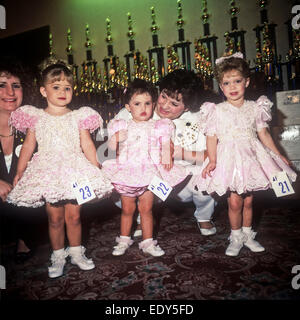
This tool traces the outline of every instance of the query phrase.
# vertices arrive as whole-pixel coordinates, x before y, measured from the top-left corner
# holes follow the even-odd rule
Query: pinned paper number
[[[75,181],[72,183],[72,189],[79,205],[80,205],[89,201],[95,198],[96,196],[87,178],[83,182],[79,182]]]
[[[272,183],[272,187],[277,197],[287,196],[288,195],[293,194],[295,193],[293,188],[287,176],[286,172],[282,171],[272,177],[271,181]]]
[[[149,185],[148,188],[151,191],[162,200],[165,201],[169,195],[173,188],[166,182],[162,180],[156,176],[154,176]]]

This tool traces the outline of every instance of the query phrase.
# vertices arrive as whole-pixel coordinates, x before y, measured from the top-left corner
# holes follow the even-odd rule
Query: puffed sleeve
[[[117,132],[121,130],[126,130],[128,125],[126,120],[121,119],[112,119],[108,124],[107,128],[108,132],[108,138],[110,138]]]
[[[268,122],[272,120],[271,109],[271,108],[273,104],[266,96],[262,96],[256,101],[255,110],[255,115],[256,125],[257,131],[259,131],[263,128],[268,127],[267,121]]]
[[[40,110],[33,106],[29,105],[25,105],[12,112],[11,115],[9,122],[15,129],[23,133],[26,133],[26,130],[29,129],[33,131],[35,130],[35,126],[39,118],[39,114]]]
[[[124,107],[118,112],[119,113],[115,115],[114,119],[123,119],[127,121],[132,119],[132,116],[130,112]]]
[[[209,102],[205,102],[201,107],[200,109],[198,121],[200,131],[204,134],[207,135],[212,136],[216,134],[217,119],[216,108],[216,104]]]
[[[155,134],[157,138],[163,137],[162,138],[170,139],[171,137],[172,141],[174,139],[175,131],[175,126],[171,120],[166,118],[165,119],[161,119],[156,121],[155,124]]]
[[[79,129],[86,129],[90,131],[91,133],[97,129],[99,128],[102,129],[103,125],[103,120],[99,113],[89,107],[81,107],[81,108],[77,110],[77,115],[78,125]]]

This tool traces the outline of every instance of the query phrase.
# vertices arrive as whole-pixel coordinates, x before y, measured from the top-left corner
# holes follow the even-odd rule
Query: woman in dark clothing
[[[1,244],[10,241],[16,241],[16,253],[15,257],[17,262],[21,263],[31,256],[32,252],[26,245],[26,227],[23,225],[25,216],[20,213],[20,209],[9,205],[6,201],[6,197],[12,188],[12,184],[16,171],[20,151],[24,138],[20,133],[15,133],[9,123],[10,113],[20,107],[23,101],[23,94],[24,86],[28,84],[28,79],[25,80],[26,74],[20,63],[4,57],[0,58],[0,229]]]

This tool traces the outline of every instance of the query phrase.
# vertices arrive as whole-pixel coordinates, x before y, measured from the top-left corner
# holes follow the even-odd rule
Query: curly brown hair
[[[216,79],[221,84],[224,74],[229,71],[234,70],[235,70],[239,71],[244,78],[249,78],[250,76],[250,70],[249,65],[244,59],[236,57],[231,57],[224,60],[220,63],[215,66],[214,74]]]

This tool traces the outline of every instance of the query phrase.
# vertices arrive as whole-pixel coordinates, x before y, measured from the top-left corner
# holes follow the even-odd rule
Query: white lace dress
[[[224,102],[216,105],[212,103],[206,103],[201,107],[200,114],[200,126],[203,133],[209,136],[216,135],[218,139],[217,152],[217,161],[216,168],[212,173],[212,177],[207,176],[206,180],[199,175],[195,180],[195,184],[199,190],[211,193],[215,192],[220,196],[224,194],[228,191],[233,191],[239,194],[254,191],[263,190],[271,188],[271,178],[279,172],[284,170],[292,181],[296,180],[296,174],[280,157],[264,146],[257,137],[257,132],[268,126],[267,122],[271,120],[271,110],[272,102],[264,96],[255,101],[246,101],[239,109],[227,102]]]
[[[15,187],[8,196],[7,201],[18,206],[33,207],[37,207],[42,206],[45,202],[53,204],[65,200],[75,200],[71,185],[75,181],[85,177],[89,180],[97,198],[103,198],[109,196],[113,188],[109,180],[101,170],[88,161],[83,152],[80,145],[80,129],[87,129],[91,132],[102,126],[102,118],[97,112],[87,106],[60,116],[53,116],[41,109],[31,106],[22,106],[11,114],[11,124],[18,130],[25,133],[27,129],[34,131],[38,145],[38,150],[29,162],[23,175]]]

